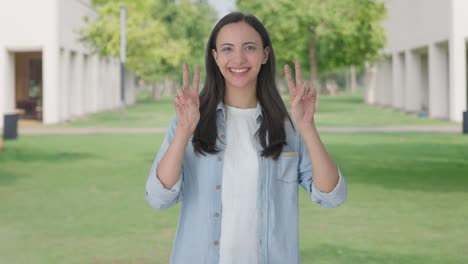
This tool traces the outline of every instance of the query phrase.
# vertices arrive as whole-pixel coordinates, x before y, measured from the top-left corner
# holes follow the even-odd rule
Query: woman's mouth
[[[229,68],[229,71],[235,74],[241,74],[245,73],[251,69],[249,68]]]

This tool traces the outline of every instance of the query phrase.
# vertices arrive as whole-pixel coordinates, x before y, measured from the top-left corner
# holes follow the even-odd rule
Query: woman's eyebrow
[[[225,46],[234,46],[234,44],[230,43],[222,43],[221,45],[220,43],[220,47]]]
[[[245,45],[251,45],[249,44],[259,45],[255,42],[246,42],[242,44]]]

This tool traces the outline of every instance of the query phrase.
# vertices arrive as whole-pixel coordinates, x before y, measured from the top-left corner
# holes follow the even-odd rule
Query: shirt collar
[[[221,103],[218,103],[216,111],[219,115],[220,113],[222,118],[225,122],[226,112],[226,106],[223,102],[219,102]],[[261,121],[263,116],[262,115],[262,109],[259,102],[257,100],[256,111],[256,121],[258,125]]]

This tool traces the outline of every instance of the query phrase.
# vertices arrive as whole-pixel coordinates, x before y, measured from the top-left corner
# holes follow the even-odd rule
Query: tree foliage
[[[270,0],[268,5],[262,4],[262,0],[237,0],[237,5],[242,11],[252,13],[261,19],[269,31],[272,39],[279,64],[290,63],[299,60],[305,69],[309,69],[312,81],[317,81],[317,73],[326,73],[344,67],[355,65],[361,65],[367,61],[372,61],[376,59],[379,51],[385,43],[385,37],[383,28],[379,23],[385,15],[385,4],[370,0],[299,0],[295,1],[283,0]]]
[[[203,62],[203,47],[212,24],[216,18],[214,10],[206,3],[202,1],[194,3],[187,0],[178,1],[172,0],[93,0],[97,14],[95,18],[87,18],[88,26],[82,30],[82,39],[101,55],[119,57],[120,53],[120,9],[122,5],[127,9],[126,28],[127,42],[126,61],[126,66],[137,74],[142,79],[152,82],[162,80],[180,74],[180,67],[183,60],[196,64]]]

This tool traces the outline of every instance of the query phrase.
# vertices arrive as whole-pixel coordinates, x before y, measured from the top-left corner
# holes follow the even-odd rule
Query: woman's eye
[[[252,51],[256,49],[256,47],[252,45],[249,45],[244,48],[247,50],[248,50]]]
[[[230,52],[232,49],[229,47],[223,47],[222,50],[224,52]]]

